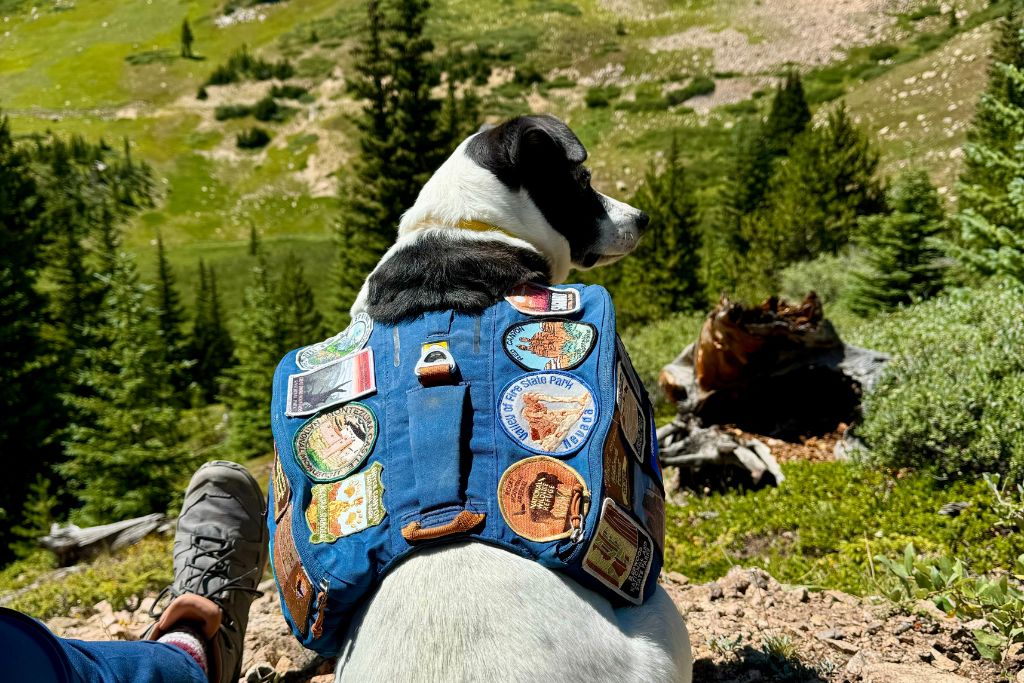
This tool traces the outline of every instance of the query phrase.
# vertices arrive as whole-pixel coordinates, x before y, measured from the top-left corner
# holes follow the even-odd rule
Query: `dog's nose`
[[[649,215],[644,212],[640,211],[636,217],[635,222],[640,233],[643,233],[647,227],[650,221]]]

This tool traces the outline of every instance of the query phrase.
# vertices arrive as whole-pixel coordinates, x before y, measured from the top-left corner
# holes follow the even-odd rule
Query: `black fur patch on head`
[[[606,215],[606,210],[597,193],[590,187],[590,172],[582,165],[588,154],[575,134],[559,119],[549,116],[524,116],[510,120],[476,135],[466,147],[466,153],[474,162],[493,173],[504,184],[513,190],[525,189],[548,223],[568,240],[573,263],[583,263],[599,236],[598,227],[600,218]]]
[[[452,310],[476,315],[497,302],[515,285],[528,281],[546,284],[550,281],[549,267],[545,259],[536,251],[514,247],[504,242],[460,238],[437,231],[424,231],[414,240],[394,253],[379,265],[369,278],[367,313],[375,320],[388,324],[395,324],[432,310]]]

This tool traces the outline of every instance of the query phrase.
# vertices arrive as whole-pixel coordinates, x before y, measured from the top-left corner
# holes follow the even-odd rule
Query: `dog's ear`
[[[533,167],[538,164],[549,164],[557,159],[564,158],[574,164],[583,163],[587,157],[586,149],[572,131],[561,120],[548,116],[532,116],[519,119],[521,125],[517,127],[511,148],[513,163],[519,167]]]

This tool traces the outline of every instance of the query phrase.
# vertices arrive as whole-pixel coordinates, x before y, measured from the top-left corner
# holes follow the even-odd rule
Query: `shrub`
[[[221,121],[232,119],[245,117],[252,113],[252,107],[245,105],[228,104],[217,106],[214,111],[214,116],[216,120]]]
[[[919,21],[931,17],[941,15],[941,10],[938,4],[928,4],[917,8],[906,14],[907,18],[913,21]]]
[[[581,16],[582,12],[579,7],[571,3],[552,0],[535,0],[533,7],[533,11],[541,13],[558,13],[570,16]]]
[[[236,145],[242,149],[255,149],[263,147],[269,143],[271,136],[266,130],[258,127],[253,127],[237,134],[236,139]]]
[[[1024,473],[1024,293],[1018,285],[994,281],[979,289],[956,291],[873,320],[850,336],[850,341],[896,354],[876,389],[864,401],[865,419],[858,432],[869,443],[872,461],[891,468],[918,468],[948,479],[981,472],[1009,473],[1017,478]]]
[[[611,85],[607,86],[596,86],[589,88],[585,96],[585,102],[588,108],[601,108],[609,106],[610,102],[620,96],[621,90],[618,86]]]
[[[868,57],[873,61],[881,61],[890,59],[900,52],[897,46],[889,44],[880,44],[872,46],[868,49]]]
[[[715,89],[715,84],[714,80],[706,76],[696,76],[683,88],[671,91],[666,94],[666,99],[671,106],[677,105],[697,96],[711,94]]]
[[[1001,660],[1003,651],[1009,644],[1024,642],[1024,587],[1017,578],[1011,579],[1006,573],[996,576],[972,575],[963,561],[944,554],[936,557],[919,556],[913,545],[908,543],[901,558],[894,559],[883,556],[874,557],[874,562],[894,578],[887,596],[894,601],[908,603],[923,599],[931,600],[941,611],[967,621],[983,618],[993,626],[994,632],[976,628],[973,632],[976,648],[981,656],[997,662]],[[1024,553],[1016,558],[1015,575],[1024,575]]]
[[[661,93],[661,86],[656,83],[644,83],[636,87],[635,96],[633,100],[621,100],[616,104],[616,108],[629,111],[658,111],[663,110],[669,105]]]
[[[205,87],[201,86],[197,92],[196,96],[197,100],[204,100],[208,99],[208,93]]]
[[[38,586],[21,594],[7,605],[39,619],[48,619],[55,616],[66,616],[75,608],[91,609],[98,602],[108,599],[115,610],[125,609],[134,599],[164,587],[172,580],[171,553],[171,540],[166,538],[150,537],[114,556],[102,556],[91,563],[83,570],[58,580],[46,580],[44,575]]]
[[[237,82],[239,78],[237,70],[227,65],[218,65],[214,70],[206,81],[205,85],[224,85]]]
[[[544,83],[544,77],[535,66],[528,64],[516,68],[513,80],[517,83],[528,86],[537,83]]]
[[[298,100],[308,93],[308,89],[304,87],[293,85],[284,84],[282,85],[276,85],[272,87],[269,93],[271,97],[276,98],[289,99]]]
[[[783,269],[780,274],[780,295],[792,301],[801,299],[813,290],[826,306],[837,305],[844,308],[848,308],[850,295],[853,285],[852,272],[860,260],[852,255],[845,252],[840,255],[824,254],[808,261],[798,262]]]
[[[252,109],[253,116],[258,120],[263,122],[282,120],[284,113],[283,109],[279,107],[273,97],[268,95],[256,102]]]
[[[559,89],[572,88],[576,86],[576,82],[564,75],[560,75],[544,84],[547,89]]]

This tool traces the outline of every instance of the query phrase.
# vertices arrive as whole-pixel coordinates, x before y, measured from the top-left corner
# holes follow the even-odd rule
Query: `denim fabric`
[[[189,655],[177,647],[151,641],[109,641],[93,642],[59,638],[39,622],[20,613],[0,607],[0,678],[11,683],[207,683],[207,677]]]
[[[401,530],[412,522],[431,528],[451,522],[462,512],[483,513],[486,519],[471,531],[442,538],[435,542],[474,539],[496,545],[569,575],[617,604],[630,604],[582,569],[583,560],[598,524],[606,492],[604,460],[605,440],[616,430],[617,368],[621,363],[639,392],[638,402],[646,419],[645,454],[628,463],[634,494],[625,504],[630,519],[644,526],[643,499],[649,485],[663,492],[657,461],[652,406],[616,335],[614,310],[609,294],[599,286],[573,286],[580,294],[583,310],[563,318],[592,325],[596,332],[594,347],[578,367],[556,373],[584,382],[591,390],[598,415],[581,447],[551,456],[572,468],[584,481],[592,499],[583,521],[584,537],[538,543],[516,534],[503,519],[497,500],[499,479],[512,464],[535,454],[506,434],[499,420],[499,402],[506,385],[530,375],[503,350],[504,333],[515,323],[543,322],[547,318],[526,316],[503,300],[476,317],[451,311],[427,313],[413,321],[394,326],[376,323],[367,345],[373,349],[377,393],[357,400],[374,412],[378,426],[377,442],[365,461],[348,476],[364,472],[377,463],[382,466],[383,499],[386,515],[381,523],[330,543],[312,543],[305,513],[312,500],[312,484],[295,455],[295,434],[314,416],[290,417],[284,414],[289,376],[300,372],[294,350],[284,357],[275,372],[271,413],[278,463],[289,490],[280,510],[273,510],[274,490],[270,495],[272,513],[268,517],[273,554],[279,544],[284,565],[297,555],[316,595],[310,603],[306,587],[298,591],[311,607],[298,617],[290,613],[284,591],[295,590],[283,574],[291,570],[272,561],[286,619],[301,643],[325,656],[337,655],[338,633],[395,562],[431,542],[408,542]],[[423,387],[413,372],[425,342],[446,341],[460,372],[451,384]],[[653,593],[662,562],[662,539],[657,537],[641,600]],[[294,553],[277,541],[277,520],[290,522]]]

